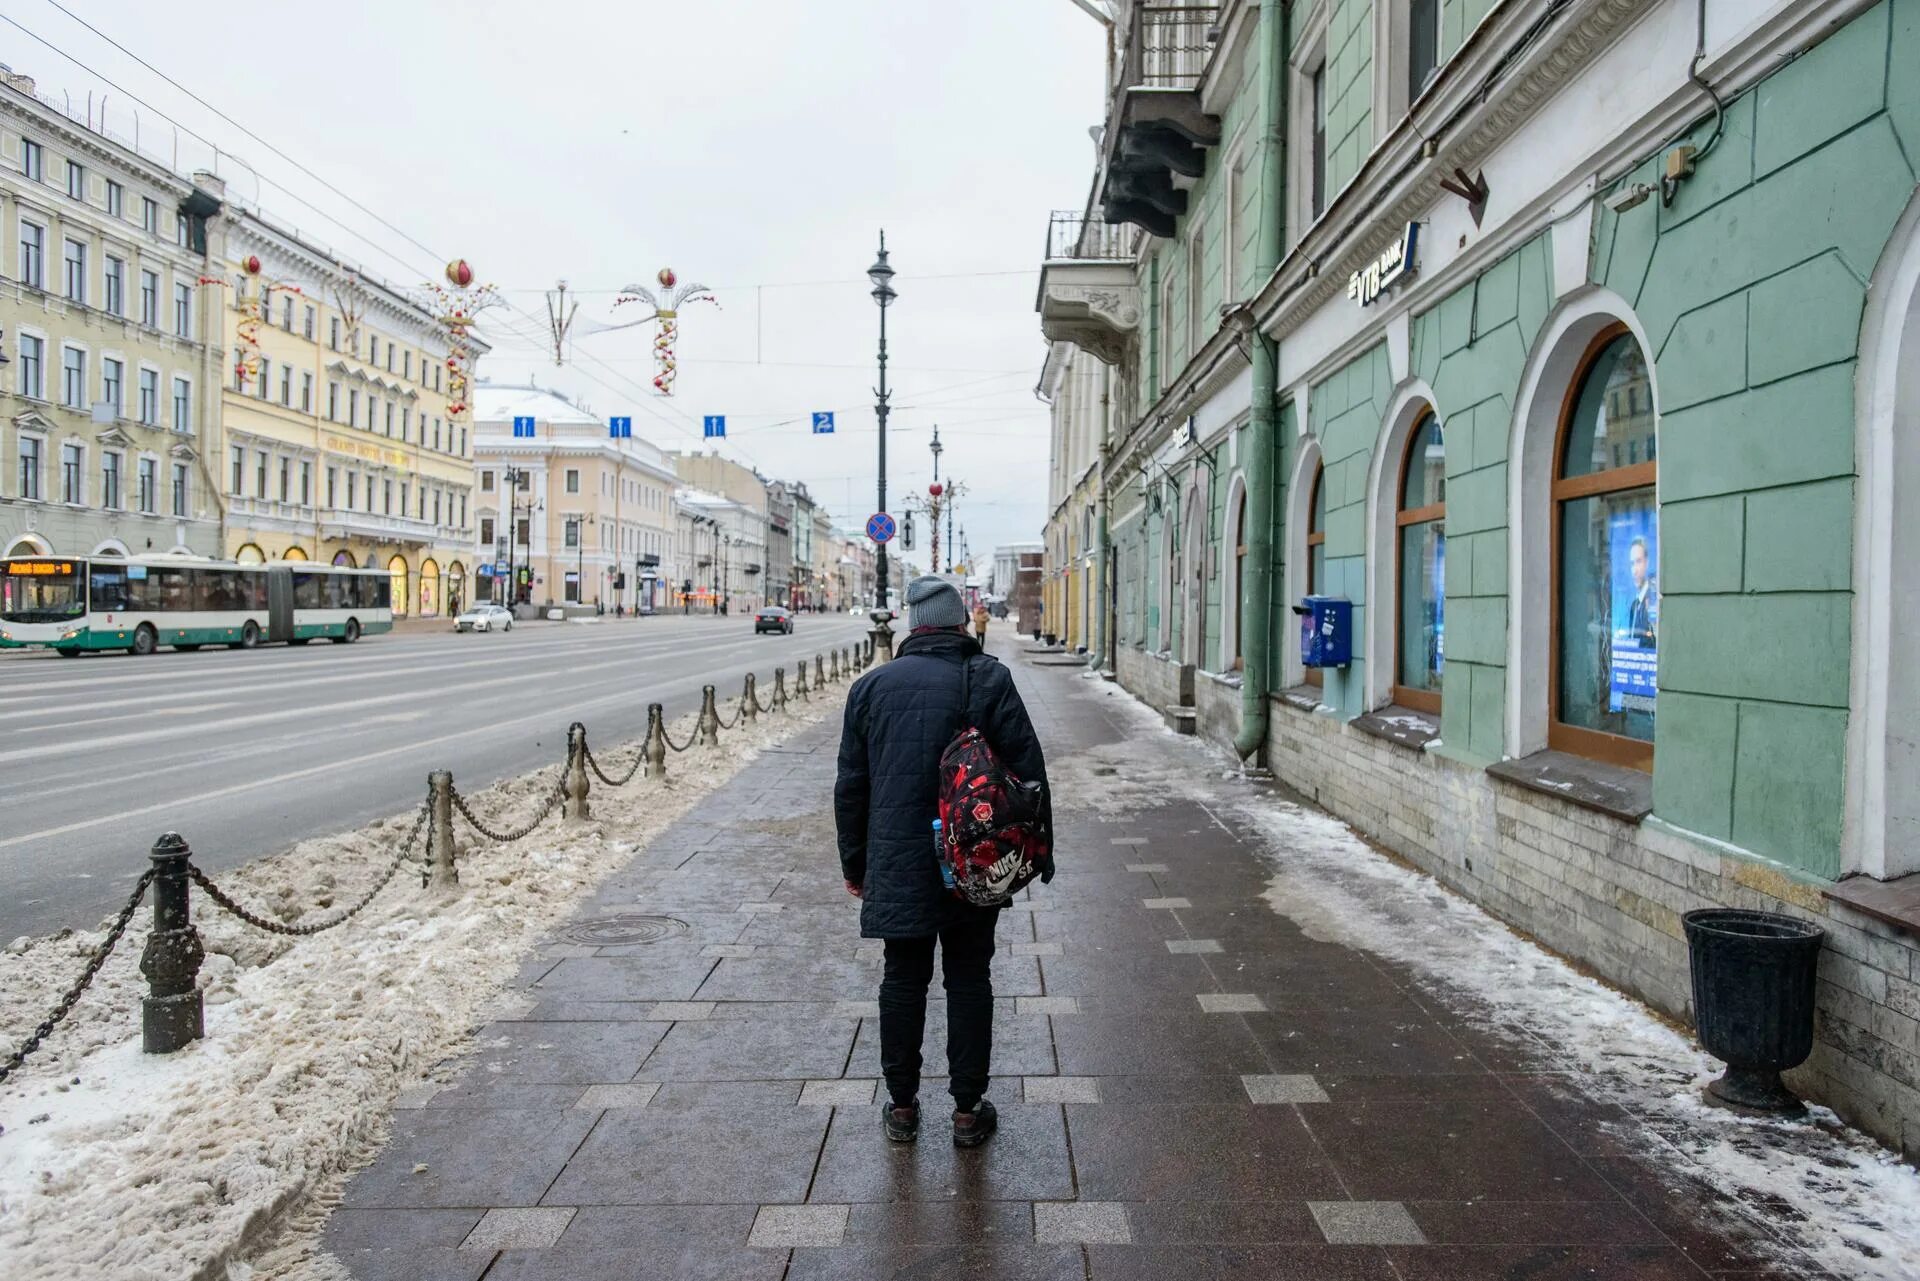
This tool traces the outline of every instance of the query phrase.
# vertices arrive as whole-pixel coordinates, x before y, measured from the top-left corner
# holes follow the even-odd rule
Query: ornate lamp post
[[[876,389],[876,411],[878,430],[877,512],[885,512],[887,508],[886,435],[889,396],[886,380],[886,312],[898,295],[890,283],[895,273],[889,264],[883,230],[879,238],[878,257],[868,272],[872,296],[880,310],[878,357],[878,385]],[[886,661],[892,654],[892,631],[887,625],[892,615],[888,610],[889,568],[886,542],[876,545],[876,604],[873,633],[875,661]]]

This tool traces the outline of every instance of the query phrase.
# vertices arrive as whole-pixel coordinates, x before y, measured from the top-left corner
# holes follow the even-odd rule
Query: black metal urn
[[[1825,931],[1809,922],[1781,914],[1718,907],[1688,912],[1682,920],[1689,947],[1697,1033],[1704,1048],[1728,1065],[1725,1073],[1707,1086],[1708,1102],[1773,1114],[1801,1115],[1806,1108],[1782,1083],[1780,1073],[1804,1062],[1812,1049],[1816,967]]]

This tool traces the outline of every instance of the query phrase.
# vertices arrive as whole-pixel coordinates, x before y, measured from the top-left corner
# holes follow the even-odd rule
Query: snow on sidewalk
[[[1651,1168],[1691,1172],[1755,1216],[1784,1231],[1834,1275],[1873,1281],[1909,1281],[1920,1276],[1920,1172],[1822,1107],[1801,1123],[1744,1117],[1703,1103],[1700,1091],[1723,1067],[1639,1002],[1581,972],[1427,875],[1390,860],[1334,817],[1286,800],[1271,787],[1246,779],[1234,762],[1211,743],[1174,735],[1153,711],[1110,689],[1108,710],[1129,727],[1128,741],[1060,761],[1050,770],[1054,789],[1114,812],[1150,808],[1174,798],[1198,801],[1257,851],[1273,871],[1264,901],[1313,938],[1369,952],[1406,967],[1450,1006],[1533,1044],[1543,1070],[1578,1073],[1588,1094],[1624,1109],[1635,1119],[1615,1136],[1636,1147]]]
[[[720,750],[672,755],[665,785],[637,778],[617,792],[594,782],[588,825],[550,819],[521,841],[506,846],[480,840],[457,818],[460,888],[447,893],[422,889],[417,869],[405,868],[358,919],[299,941],[267,935],[224,914],[196,889],[193,908],[208,954],[201,981],[207,996],[206,1039],[170,1056],[141,1054],[138,959],[152,920],[150,902],[70,1018],[0,1091],[0,1276],[12,1281],[221,1277],[238,1251],[287,1219],[313,1216],[382,1141],[393,1100],[437,1063],[462,1051],[527,952],[594,887],[766,747],[839,708],[839,688],[722,735]],[[216,879],[244,903],[287,922],[320,918],[358,899],[415,821],[413,812],[343,836],[312,840]],[[45,937],[0,957],[0,1042],[10,1048],[46,1015],[103,934],[92,931]],[[550,768],[472,795],[469,802],[490,825],[521,821],[555,786]],[[622,774],[638,743],[597,753],[609,774]],[[676,742],[687,736],[691,719],[673,728]]]

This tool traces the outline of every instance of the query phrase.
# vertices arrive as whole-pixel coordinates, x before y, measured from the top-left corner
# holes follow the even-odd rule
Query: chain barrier
[[[595,776],[604,784],[611,787],[622,787],[633,779],[645,763],[645,748],[643,744],[630,768],[622,775],[617,778],[609,776],[596,760],[590,746],[583,744],[586,763]]]
[[[0,1083],[4,1083],[68,1015],[88,988],[123,935],[132,917],[157,874],[157,869],[149,868],[138,880],[129,899],[106,936],[90,955],[87,964],[79,978],[28,1038],[0,1064]]]
[[[744,715],[744,700],[736,703],[736,709],[732,720],[720,718],[716,709],[715,718],[721,730],[731,730],[738,726]]]
[[[668,747],[675,753],[682,753],[690,749],[697,739],[699,731],[697,725],[684,744],[676,744],[663,723],[661,729],[662,737]]]
[[[518,840],[527,835],[559,807],[564,798],[568,772],[563,767],[554,786],[533,818],[517,829],[507,832],[497,832],[484,825],[474,813],[457,790],[451,792],[452,803],[461,816],[479,833],[496,842],[507,843]]]
[[[431,815],[431,798],[423,806],[410,833],[371,888],[352,906],[326,920],[302,925],[290,925],[261,916],[232,898],[197,867],[189,863],[187,874],[217,905],[249,925],[274,934],[299,937],[315,935],[339,926],[359,914],[390,882],[411,853]]]

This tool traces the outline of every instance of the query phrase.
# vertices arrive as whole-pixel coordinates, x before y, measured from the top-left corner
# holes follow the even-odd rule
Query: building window
[[[402,481],[400,489],[400,515],[405,516],[409,508],[412,490],[409,482]]]
[[[271,361],[262,357],[257,375],[256,390],[257,397],[263,401],[268,399],[272,368]]]
[[[346,506],[349,511],[357,507],[357,491],[358,473],[350,471],[347,473]]]
[[[1324,465],[1316,465],[1308,511],[1306,595],[1320,594],[1326,582],[1326,499],[1324,481]],[[1316,686],[1323,685],[1323,671],[1319,668],[1307,668],[1304,675],[1305,683]]]
[[[62,403],[70,408],[83,410],[87,408],[85,369],[86,353],[78,348],[62,347]]]
[[[70,160],[67,164],[66,170],[67,182],[67,193],[69,197],[78,200],[85,200],[85,171],[83,166]]]
[[[159,424],[159,375],[157,371],[149,369],[140,369],[138,385],[139,406],[138,421],[145,425],[153,426]]]
[[[63,261],[64,267],[63,284],[65,297],[69,300],[84,305],[87,301],[86,278],[86,244],[66,238],[63,242]]]
[[[1208,332],[1204,312],[1205,290],[1205,232],[1195,218],[1189,243],[1188,272],[1188,309],[1187,326],[1188,332],[1187,353],[1190,360],[1206,340]]]
[[[383,480],[383,509],[385,514],[391,515],[393,510],[393,485],[390,478]],[[402,512],[403,516],[405,511],[403,494]]]
[[[400,410],[400,438],[403,443],[409,440],[411,435],[411,408],[403,405]]]
[[[1445,461],[1442,425],[1429,407],[1413,426],[1402,465],[1397,515],[1397,654],[1393,701],[1434,715],[1440,711],[1444,649]]]
[[[192,287],[185,283],[176,283],[174,287],[174,329],[176,336],[189,339],[192,335]]]
[[[1409,0],[1408,11],[1409,38],[1408,73],[1408,104],[1416,100],[1438,70],[1440,49],[1441,0]]]
[[[105,260],[104,284],[105,294],[104,302],[105,310],[116,316],[125,317],[125,264],[122,259],[109,255]]]
[[[176,220],[175,241],[179,247],[188,247],[190,242],[190,233],[188,216],[183,212],[176,212]]]
[[[1589,349],[1563,412],[1554,473],[1554,678],[1550,691],[1549,746],[1640,769],[1651,769],[1655,726],[1656,654],[1660,607],[1658,584],[1658,514],[1655,500],[1657,424],[1647,361],[1632,335],[1619,325],[1603,332]]]
[[[242,447],[236,446],[230,449],[230,471],[229,492],[236,497],[243,493],[243,482],[245,459],[245,451]]]
[[[442,492],[436,489],[433,494],[433,522],[437,526],[442,525],[442,502],[443,496]]]
[[[18,438],[18,480],[19,498],[38,502],[42,496],[41,478],[42,460],[42,444],[39,438],[22,434]]]
[[[329,466],[327,470],[326,506],[330,509],[337,507],[338,487],[338,468]]]
[[[102,507],[111,510],[118,510],[121,506],[121,454],[103,450],[102,457]]]
[[[338,383],[330,381],[328,385],[327,419],[331,421],[337,421],[338,417],[339,399],[340,388]]]
[[[157,234],[159,222],[159,208],[156,201],[148,197],[142,197],[142,228],[149,233]]]
[[[1311,121],[1310,182],[1311,213],[1316,219],[1326,208],[1327,152],[1327,129],[1326,64],[1324,60],[1311,74]]]
[[[402,353],[402,377],[411,381],[412,375],[412,360],[413,354],[410,349]]]
[[[442,421],[438,416],[433,421],[433,428],[432,447],[435,451],[439,451],[441,447],[441,431]]]
[[[84,500],[83,458],[81,445],[66,441],[61,448],[61,501],[68,504],[81,504]]]
[[[304,413],[311,413],[313,406],[313,376],[311,372],[303,372],[301,384],[301,408]]]
[[[268,484],[269,454],[263,450],[256,450],[255,455],[255,497],[262,500],[268,498]]]
[[[316,310],[314,306],[308,305],[304,308],[303,325],[303,335],[306,340],[311,341],[315,339],[316,325]]]
[[[329,323],[329,346],[331,350],[338,351],[340,346],[341,324],[339,317],[331,317]]]
[[[188,515],[189,477],[189,469],[187,463],[177,462],[172,465],[172,515],[183,518]]]
[[[119,418],[123,412],[124,398],[124,365],[122,361],[114,358],[102,358],[102,385],[103,399],[110,407],[114,417]]]
[[[490,517],[482,517],[479,523],[479,542],[483,548],[490,548],[494,542],[494,520]]]
[[[45,340],[35,335],[22,334],[19,340],[20,353],[19,392],[22,396],[31,399],[44,399],[44,356]]]
[[[137,473],[138,503],[138,510],[146,515],[156,513],[157,491],[157,459],[143,457],[139,460]]]
[[[569,494],[578,494],[580,490],[580,474],[578,469],[565,469],[565,492]]]
[[[480,473],[480,486],[483,493],[491,493],[495,491],[495,476],[493,471],[485,470]]]
[[[23,219],[20,223],[20,281],[26,286],[37,289],[44,289],[45,229]]]
[[[357,388],[349,388],[347,394],[347,411],[346,420],[349,425],[358,425],[359,392]]]
[[[187,378],[177,376],[173,379],[172,390],[172,427],[175,432],[183,434],[191,434],[193,429],[191,414],[191,383]]]
[[[284,457],[279,460],[278,473],[278,500],[283,503],[289,502],[291,498],[291,461]]]
[[[124,217],[124,189],[121,184],[110,179],[105,182],[106,202],[106,209],[109,215],[116,218]]]
[[[463,426],[459,428],[458,449],[458,456],[465,457],[467,450],[467,428]]]
[[[140,324],[152,328],[157,328],[158,324],[159,275],[155,272],[143,270],[141,274],[141,301]]]
[[[389,437],[394,436],[395,412],[396,406],[390,401],[385,403],[385,434]]]
[[[303,506],[310,506],[312,494],[312,463],[308,461],[301,461],[299,469],[299,503]]]
[[[368,340],[369,344],[369,363],[374,364],[378,364],[379,340],[377,335],[370,335]]]
[[[564,531],[564,540],[563,545],[567,548],[577,548],[580,544],[580,536],[579,523],[573,519],[569,519],[565,522]]]
[[[281,326],[285,332],[289,333],[293,332],[293,302],[291,297],[283,297],[282,302],[282,309]]]
[[[28,179],[34,181],[42,181],[44,172],[43,149],[41,143],[28,139],[22,139],[22,173]]]
[[[280,373],[280,402],[283,406],[291,407],[292,401],[292,371],[290,367],[283,366]]]

